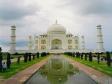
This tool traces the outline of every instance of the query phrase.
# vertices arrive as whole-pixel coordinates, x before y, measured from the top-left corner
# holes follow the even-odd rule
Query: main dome
[[[57,20],[56,23],[52,25],[48,28],[48,32],[61,32],[65,33],[66,31],[66,29],[61,25],[57,23]]]

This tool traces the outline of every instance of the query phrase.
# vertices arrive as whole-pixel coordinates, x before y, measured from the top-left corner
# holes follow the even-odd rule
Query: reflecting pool
[[[83,72],[78,70],[77,68],[73,67],[73,65],[68,62],[68,61],[63,58],[64,57],[59,55],[55,55],[51,57],[46,64],[39,69],[31,78],[28,78],[30,79],[26,81],[25,84],[98,84],[87,75]]]

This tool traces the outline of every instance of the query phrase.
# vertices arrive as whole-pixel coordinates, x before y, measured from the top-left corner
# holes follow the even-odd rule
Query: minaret
[[[103,40],[102,28],[101,25],[97,25],[97,51],[100,52],[104,52],[105,50],[103,44],[104,43]]]
[[[81,36],[81,50],[85,50],[85,40],[84,36]]]
[[[11,55],[12,54],[16,53],[16,26],[14,25],[12,26],[11,27],[11,39],[10,50]]]
[[[29,36],[28,47],[28,51],[31,52],[32,52],[32,46],[33,48],[32,40],[32,36]]]

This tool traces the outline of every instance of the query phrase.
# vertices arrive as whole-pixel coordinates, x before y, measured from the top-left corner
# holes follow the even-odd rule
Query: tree
[[[78,52],[76,52],[76,57],[79,58],[80,57],[80,53]]]
[[[31,60],[31,53],[28,53],[28,56],[30,62]]]
[[[37,57],[38,59],[39,57],[39,52],[36,53]]]
[[[97,59],[99,65],[100,62],[100,53],[97,53]]]
[[[24,56],[24,62],[27,62],[28,58],[28,53],[25,53]]]
[[[111,64],[111,57],[109,52],[106,52],[107,62],[107,64],[110,68]]]
[[[10,53],[7,53],[7,68],[10,69],[11,61],[11,57]]]
[[[85,53],[85,59],[87,62],[87,59],[88,53]]]
[[[17,62],[19,65],[21,57],[22,56],[18,56],[17,58]]]
[[[34,61],[35,58],[35,54],[32,54],[33,58]]]
[[[85,53],[81,53],[81,59],[83,59],[83,54]]]
[[[2,51],[1,53],[2,50],[0,46],[0,73],[2,70],[2,59],[3,61],[2,55]]]
[[[92,54],[90,51],[89,56],[89,60],[91,63],[93,59]]]

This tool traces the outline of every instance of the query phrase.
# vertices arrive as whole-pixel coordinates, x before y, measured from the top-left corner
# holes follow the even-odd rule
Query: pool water
[[[25,84],[98,84],[87,75],[83,72],[78,70],[77,68],[73,67],[72,63],[71,65],[67,60],[65,60],[63,56],[55,55],[53,55],[44,66],[43,66],[30,78],[28,78],[30,79],[26,81]]]

